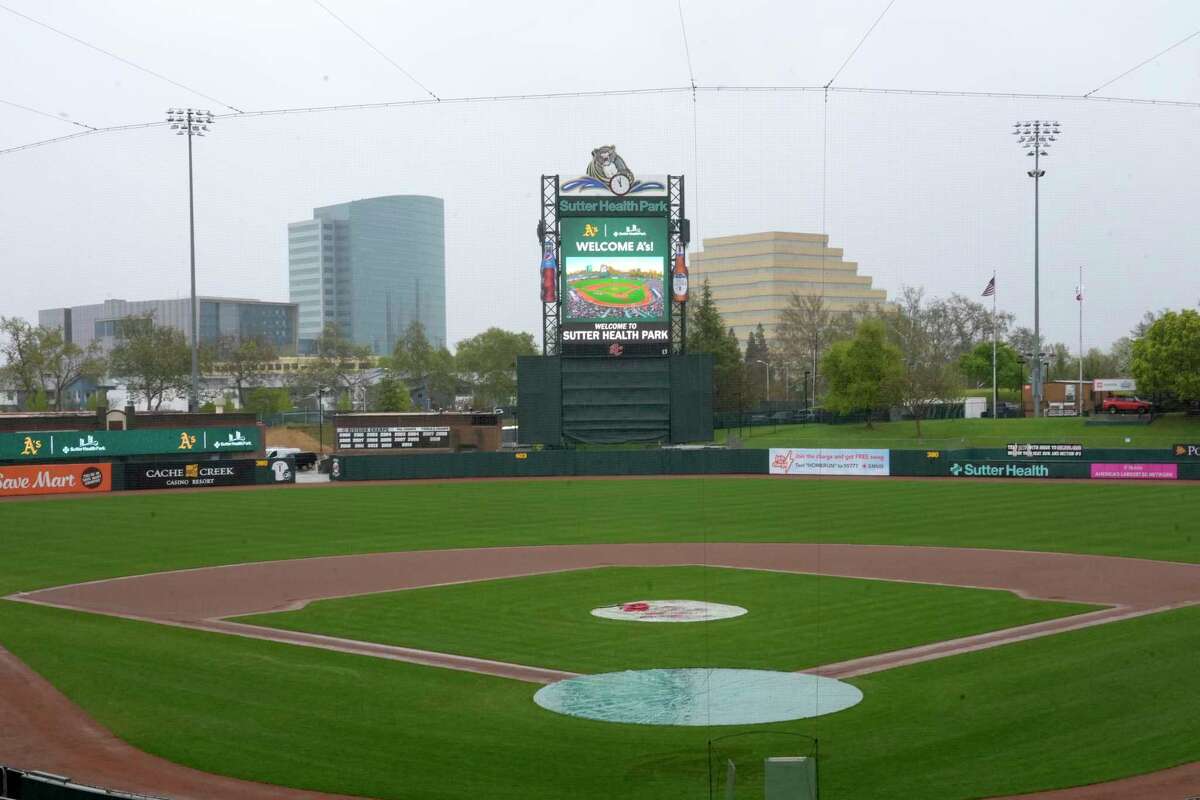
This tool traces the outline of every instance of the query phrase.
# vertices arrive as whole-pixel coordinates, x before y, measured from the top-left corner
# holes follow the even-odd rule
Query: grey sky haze
[[[211,137],[196,142],[197,252],[200,293],[287,299],[286,223],[309,217],[313,207],[382,194],[436,194],[447,200],[448,333],[452,343],[490,326],[539,331],[536,224],[539,174],[582,172],[592,146],[614,143],[636,173],[686,173],[688,212],[700,237],[773,229],[821,231],[891,294],[905,284],[976,296],[996,269],[1000,306],[1032,324],[1032,188],[1026,160],[1007,131],[1015,119],[1060,119],[1064,132],[1047,160],[1042,196],[1043,327],[1047,338],[1076,344],[1075,270],[1086,267],[1085,345],[1105,345],[1126,332],[1147,309],[1196,305],[1200,228],[1195,221],[1200,170],[1200,108],[1082,101],[855,93],[787,92],[704,91],[697,95],[695,139],[690,93],[497,102],[219,119]],[[0,314],[36,319],[36,309],[119,298],[182,297],[187,291],[186,165],[183,140],[158,128],[99,134],[0,156]],[[440,97],[685,86],[688,73],[675,0],[603,4],[321,1]],[[0,0],[3,4],[243,110],[419,99],[428,95],[311,1],[166,3]],[[1044,2],[1034,11],[1007,3],[897,0],[834,86],[1081,95],[1200,28],[1200,6],[1193,2]],[[683,1],[695,80],[703,86],[823,86],[886,5],[886,0],[804,3]],[[0,8],[0,98],[94,126],[156,121],[170,105],[230,109],[130,68]],[[1200,102],[1199,36],[1101,91],[1106,96]],[[0,103],[0,149],[75,132],[75,126]]]

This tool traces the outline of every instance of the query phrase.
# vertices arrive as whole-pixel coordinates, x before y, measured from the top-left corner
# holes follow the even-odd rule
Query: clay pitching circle
[[[591,614],[597,617],[616,620],[642,622],[702,622],[733,618],[746,614],[748,610],[739,606],[691,600],[675,599],[677,600],[640,600],[592,609]]]

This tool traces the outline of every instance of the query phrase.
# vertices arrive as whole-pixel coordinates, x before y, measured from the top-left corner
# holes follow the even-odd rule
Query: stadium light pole
[[[199,353],[198,330],[198,305],[196,291],[193,168],[192,147],[192,137],[197,136],[205,136],[215,120],[211,111],[188,108],[169,108],[167,112],[167,122],[177,135],[187,135],[189,224],[191,334],[191,380],[188,406],[190,413],[199,409]]]
[[[759,359],[755,359],[755,363],[763,364],[765,368],[766,380],[766,401],[769,408],[770,398],[770,366],[769,362]]]
[[[1017,144],[1026,151],[1026,156],[1035,158],[1033,170],[1027,170],[1027,175],[1034,179],[1035,194],[1034,219],[1034,352],[1041,353],[1039,275],[1039,198],[1040,179],[1046,172],[1040,168],[1040,156],[1048,156],[1048,150],[1061,131],[1059,122],[1046,120],[1027,120],[1015,123],[1011,134],[1018,137]],[[1035,358],[1032,379],[1032,392],[1035,418],[1042,416],[1043,372],[1040,358]]]

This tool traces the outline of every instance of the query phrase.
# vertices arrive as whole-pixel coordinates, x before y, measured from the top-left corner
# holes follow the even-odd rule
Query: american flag
[[[987,297],[988,296],[993,296],[995,293],[995,277],[993,277],[988,283],[983,291],[981,296]]]

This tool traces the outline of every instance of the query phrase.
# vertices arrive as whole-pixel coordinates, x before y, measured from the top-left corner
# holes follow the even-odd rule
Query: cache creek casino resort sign
[[[544,228],[538,232],[543,245],[542,272],[542,303],[558,302],[560,315],[558,329],[563,355],[628,356],[665,356],[671,353],[671,309],[673,294],[677,302],[687,302],[687,271],[682,244],[672,254],[671,217],[667,175],[637,178],[611,146],[594,149],[585,175],[561,181],[557,197],[558,249]]]

